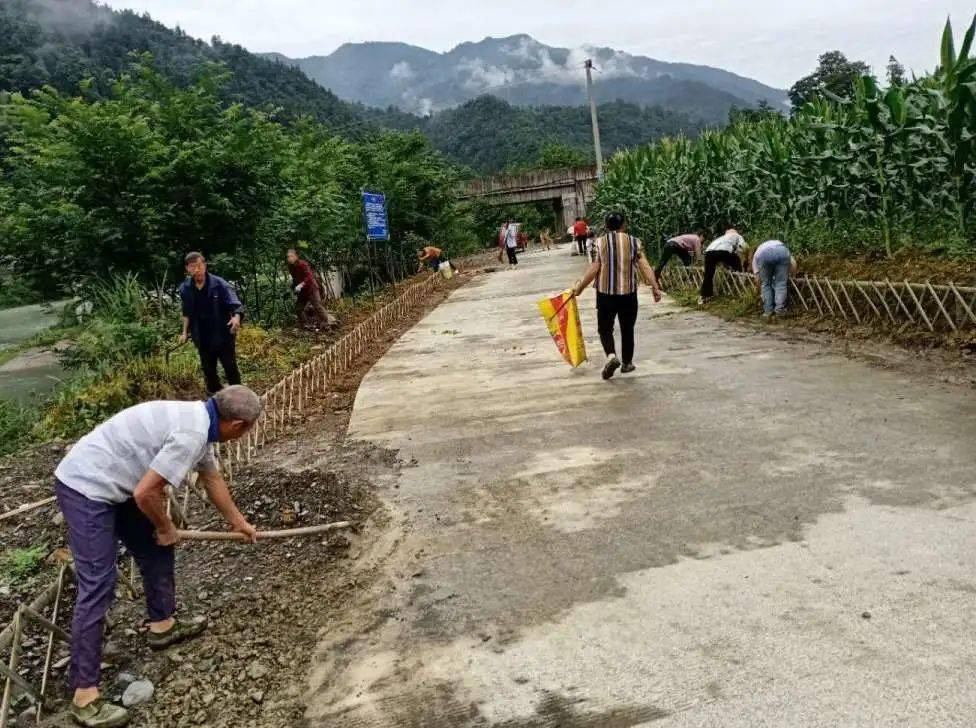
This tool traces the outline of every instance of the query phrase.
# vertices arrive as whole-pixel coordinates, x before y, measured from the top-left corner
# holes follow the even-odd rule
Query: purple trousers
[[[91,500],[56,480],[55,493],[68,530],[69,544],[77,577],[77,596],[71,630],[71,660],[69,678],[72,689],[99,686],[104,620],[113,601],[116,582],[118,546],[120,540],[135,559],[141,572],[150,621],[161,621],[175,614],[174,548],[159,546],[154,539],[155,527],[131,498],[120,505]]]

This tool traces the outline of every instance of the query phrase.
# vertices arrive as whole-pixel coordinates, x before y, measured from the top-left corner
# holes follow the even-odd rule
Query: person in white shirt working
[[[715,240],[707,246],[704,256],[704,274],[698,304],[705,304],[714,294],[714,278],[717,267],[721,264],[731,271],[741,272],[743,268],[743,263],[748,253],[748,246],[745,240],[734,228],[729,228],[725,234]]]
[[[179,486],[192,468],[198,471],[210,499],[233,529],[255,542],[256,530],[239,511],[211,453],[211,444],[238,439],[249,431],[263,408],[257,395],[245,386],[235,385],[222,389],[206,402],[159,401],[143,403],[119,412],[76,443],[55,470],[55,493],[67,527],[78,587],[71,631],[71,659],[69,677],[74,693],[71,712],[76,723],[91,728],[110,728],[128,723],[128,711],[101,699],[99,685],[104,620],[114,598],[118,544],[120,539],[135,559],[142,575],[149,617],[148,644],[158,650],[203,632],[205,621],[186,622],[176,617],[174,547],[179,534],[166,511],[165,485]]]

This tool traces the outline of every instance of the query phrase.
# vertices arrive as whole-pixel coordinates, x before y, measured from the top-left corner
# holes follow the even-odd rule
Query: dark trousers
[[[314,288],[307,292],[303,290],[298,296],[296,303],[296,316],[300,324],[306,324],[308,320],[306,313],[310,306],[314,312],[315,318],[323,325],[328,325],[328,313],[323,304],[321,294],[318,288]],[[228,379],[230,379],[230,375],[225,365],[225,372],[228,372]],[[230,384],[240,383],[240,378],[238,373],[238,381]],[[236,356],[234,366],[236,371]]]
[[[212,394],[220,390],[223,386],[218,375],[217,368],[218,360],[222,366],[229,385],[241,384],[241,377],[236,360],[236,337],[232,337],[217,349],[211,349],[205,346],[197,346],[205,379],[207,392]]]
[[[587,235],[581,236],[575,236],[575,240],[577,245],[579,255],[585,255],[586,251]]]
[[[118,543],[120,539],[138,563],[143,582],[150,621],[164,621],[176,612],[174,565],[174,548],[159,546],[154,539],[155,527],[130,498],[120,505],[93,501],[56,480],[55,493],[67,526],[69,546],[73,556],[77,582],[77,595],[71,629],[71,660],[69,678],[72,689],[99,686],[104,620],[113,601],[116,582]]]
[[[702,285],[700,291],[701,298],[711,298],[714,294],[714,277],[718,265],[723,265],[727,268],[734,271],[742,271],[742,265],[741,260],[737,254],[726,251],[707,251],[704,256],[704,272]]]
[[[615,319],[619,319],[621,333],[622,355],[622,363],[627,364],[632,363],[634,352],[634,329],[637,318],[638,308],[638,299],[636,293],[621,295],[604,294],[598,292],[596,297],[597,305],[598,330],[603,348],[607,355],[615,353],[614,331]]]
[[[691,265],[693,258],[691,253],[674,241],[667,241],[663,247],[660,260],[655,270],[656,275],[659,280],[662,271],[672,257],[677,256],[685,266]]]
[[[506,247],[506,250],[509,264],[514,265],[518,264],[516,253],[516,248],[512,247]]]

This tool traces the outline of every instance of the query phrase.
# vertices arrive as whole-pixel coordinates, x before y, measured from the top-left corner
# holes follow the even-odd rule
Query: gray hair
[[[228,421],[241,420],[250,423],[256,421],[262,410],[262,404],[258,396],[248,387],[241,385],[233,385],[224,388],[217,392],[214,397],[220,419]]]

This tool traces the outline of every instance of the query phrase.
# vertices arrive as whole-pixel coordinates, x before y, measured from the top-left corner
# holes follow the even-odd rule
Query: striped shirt
[[[644,256],[643,245],[640,239],[623,232],[611,232],[598,239],[596,245],[598,258],[601,264],[600,272],[596,280],[596,288],[599,293],[615,295],[624,295],[636,293],[638,286],[638,277],[637,268],[639,260]]]
[[[55,475],[64,485],[92,500],[108,503],[121,503],[131,498],[138,483],[150,468],[158,473],[171,485],[178,486],[190,470],[213,471],[217,469],[209,445],[211,417],[204,402],[155,401],[140,404],[122,411],[100,425],[76,443],[57,467]]]

